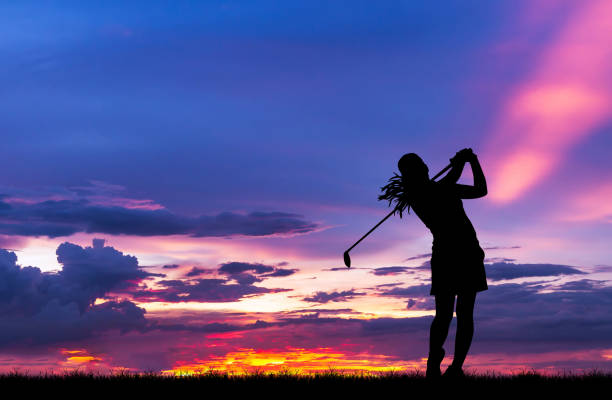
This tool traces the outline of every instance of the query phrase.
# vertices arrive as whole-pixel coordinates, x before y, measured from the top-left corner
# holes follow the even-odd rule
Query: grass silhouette
[[[274,397],[315,396],[326,395],[359,397],[368,396],[377,400],[381,396],[432,397],[465,397],[472,398],[520,396],[521,400],[527,396],[584,396],[590,393],[609,393],[612,388],[612,373],[597,370],[581,373],[561,373],[545,375],[530,371],[509,375],[495,373],[469,374],[462,380],[441,379],[430,381],[420,372],[348,373],[331,369],[327,371],[312,373],[302,373],[298,370],[286,370],[274,372],[259,370],[242,371],[234,373],[214,370],[187,375],[164,375],[154,372],[135,373],[125,370],[106,374],[76,370],[53,373],[30,374],[17,371],[0,375],[0,385],[5,391],[14,390],[24,394],[64,394],[118,396],[175,396],[183,394],[197,394],[208,398],[218,393],[231,396],[238,395],[242,396],[267,395]]]

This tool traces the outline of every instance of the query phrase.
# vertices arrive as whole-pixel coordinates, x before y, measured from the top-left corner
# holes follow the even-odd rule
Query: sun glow
[[[62,363],[64,367],[65,366],[78,366],[96,364],[103,360],[90,354],[85,350],[72,350],[64,349],[60,351],[65,357],[66,355],[66,360]]]
[[[264,371],[269,372],[293,370],[297,373],[310,373],[322,371],[353,372],[371,372],[402,371],[423,367],[423,360],[409,362],[396,360],[389,356],[363,353],[355,354],[346,354],[330,348],[321,347],[312,349],[296,348],[290,348],[284,351],[278,350],[257,350],[250,348],[239,349],[238,351],[228,353],[224,356],[213,356],[206,360],[196,360],[192,362],[179,362],[170,370],[163,371],[164,374],[177,375],[190,375],[216,371],[242,374],[257,371]]]

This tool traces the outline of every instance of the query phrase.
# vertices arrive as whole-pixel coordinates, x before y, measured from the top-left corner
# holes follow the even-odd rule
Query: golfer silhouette
[[[428,168],[421,158],[413,153],[406,154],[397,162],[408,203],[433,235],[431,263],[431,289],[430,294],[435,296],[436,313],[430,328],[430,342],[426,376],[435,378],[441,376],[440,365],[445,355],[443,347],[453,316],[453,309],[456,301],[457,329],[456,334],[454,358],[444,375],[450,377],[463,377],[462,367],[471,344],[474,330],[473,312],[477,292],[488,290],[484,266],[484,252],[480,246],[474,229],[463,208],[462,199],[471,199],[483,197],[487,194],[486,180],[476,155],[469,149],[462,149],[451,160],[451,168],[448,174],[437,182],[429,179]],[[470,164],[474,182],[473,186],[457,184],[466,162]]]

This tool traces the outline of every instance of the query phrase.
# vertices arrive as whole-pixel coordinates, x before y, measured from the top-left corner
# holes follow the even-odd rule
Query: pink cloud
[[[485,160],[490,177],[489,198],[500,203],[509,202],[517,198],[546,178],[562,163],[567,152],[605,122],[612,116],[612,6],[611,2],[604,0],[581,3],[569,21],[534,65],[533,72],[526,80],[518,84],[505,103],[485,149]]]
[[[608,182],[597,186],[576,195],[570,200],[568,205],[558,212],[558,218],[562,220],[576,222],[591,222],[591,221],[612,223],[612,182]]]

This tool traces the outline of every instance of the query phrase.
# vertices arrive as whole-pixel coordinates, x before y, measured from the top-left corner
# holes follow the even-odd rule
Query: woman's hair
[[[394,173],[394,176],[388,180],[388,184],[381,188],[382,193],[377,199],[388,201],[390,207],[394,202],[396,210],[401,216],[404,211],[409,211],[412,201],[412,191],[420,184],[428,180],[428,169],[426,165],[420,157],[414,153],[408,153],[401,157],[398,163],[398,167],[400,171],[401,176]]]

